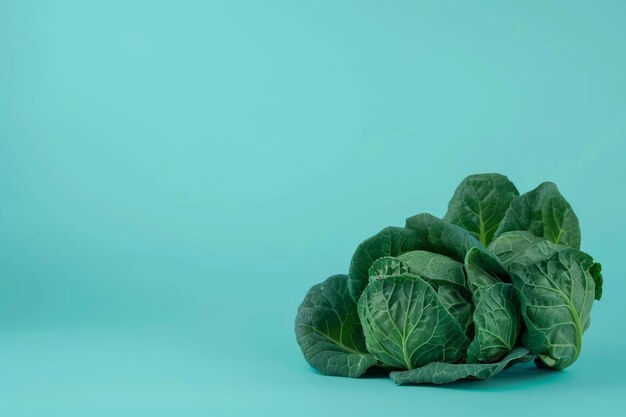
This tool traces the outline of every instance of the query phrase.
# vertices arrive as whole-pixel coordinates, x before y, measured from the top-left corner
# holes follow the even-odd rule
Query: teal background
[[[626,200],[624,191],[626,138],[626,3],[618,1],[580,2],[530,2],[300,1],[0,1],[0,416],[213,416],[430,415],[530,415],[611,415],[624,409],[626,334],[623,272]],[[353,380],[320,376],[304,362],[292,332],[296,309],[308,288],[331,274],[345,272],[356,244],[387,225],[401,225],[407,216],[424,211],[442,216],[455,187],[465,175],[482,172],[504,172],[525,192],[544,180],[554,180],[577,211],[583,232],[583,247],[604,264],[605,295],[596,305],[579,362],[561,373],[520,366],[484,383],[462,383],[444,387],[397,387],[385,377]]]

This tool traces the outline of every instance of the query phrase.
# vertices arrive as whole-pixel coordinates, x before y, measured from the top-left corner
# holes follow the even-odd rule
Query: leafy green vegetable
[[[603,278],[601,272],[602,268],[600,263],[594,262],[592,266],[588,269],[594,281],[595,287],[595,292],[594,296],[595,300],[600,300],[602,295],[603,289]]]
[[[467,254],[465,260],[465,267],[467,274],[468,285],[473,295],[473,299],[476,306],[473,315],[475,334],[474,338],[468,349],[467,358],[467,363],[486,362],[495,362],[514,348],[520,329],[520,310],[519,303],[514,287],[506,282],[510,282],[510,277],[500,262],[495,258],[487,256],[476,248],[472,248]]]
[[[464,262],[465,255],[472,247],[477,247],[484,251],[484,246],[466,230],[458,226],[447,222],[427,213],[423,213],[408,218],[406,221],[406,228],[415,231],[420,240],[421,245],[413,250],[420,249],[440,254],[445,255],[459,262]]]
[[[468,337],[471,338],[473,333],[473,322],[472,315],[474,311],[474,306],[462,292],[455,286],[444,284],[438,284],[434,281],[430,282],[430,284],[437,293],[439,300],[446,309],[457,321]]]
[[[473,316],[475,331],[475,337],[468,349],[467,357],[467,363],[488,362],[493,362],[504,356],[514,348],[520,331],[520,311],[519,302],[513,285],[500,282],[492,285],[481,292]]]
[[[369,281],[369,270],[376,260],[382,257],[389,256],[395,257],[404,253],[417,250],[426,251],[447,256],[459,262],[463,263],[466,252],[473,247],[478,247],[489,256],[496,257],[490,253],[467,231],[458,226],[449,223],[427,213],[423,213],[407,219],[405,228],[397,227],[387,227],[378,233],[359,244],[351,260],[348,276],[350,294],[356,302]]]
[[[498,174],[480,174],[466,177],[456,189],[443,219],[424,213],[409,217],[403,227],[388,227],[359,244],[351,259],[348,275],[336,275],[310,289],[299,309],[296,324],[297,340],[307,362],[323,374],[358,377],[374,366],[393,371],[390,376],[397,383],[446,383],[465,378],[487,379],[514,363],[534,358],[537,366],[560,369],[570,366],[580,357],[584,332],[589,328],[593,301],[601,298],[603,291],[601,265],[580,249],[580,231],[576,215],[553,183],[544,183],[522,196],[505,176]]]
[[[377,364],[375,357],[367,352],[361,324],[357,312],[357,307],[351,298],[348,292],[346,275],[334,275],[323,282],[312,287],[308,292],[298,310],[296,321],[296,332],[297,340],[308,363],[323,374],[336,376],[357,377],[361,375],[369,368]]]
[[[500,362],[487,364],[454,364],[442,362],[432,362],[426,366],[407,371],[400,371],[391,372],[390,377],[397,384],[420,384],[424,383],[439,384],[444,384],[467,378],[472,379],[488,379],[514,363],[527,361],[533,358],[528,349],[522,347],[518,347],[513,350],[504,358]]]
[[[424,279],[436,291],[440,301],[447,310],[457,320],[469,337],[472,331],[472,319],[473,305],[469,302],[470,294],[465,285],[465,275],[463,271],[463,265],[443,255],[422,251],[411,251],[397,257],[383,257],[374,262],[370,270],[370,281],[385,278],[396,275],[413,275]]]
[[[420,249],[421,243],[416,232],[407,228],[395,227],[386,227],[378,233],[359,244],[351,260],[348,275],[348,285],[350,293],[354,301],[357,302],[362,292],[365,288],[369,280],[369,269],[377,259],[387,256],[395,256],[405,252]]]
[[[468,286],[474,296],[474,300],[478,302],[478,296],[480,292],[499,282],[511,282],[508,274],[497,258],[482,251],[477,248],[472,248],[467,254],[465,258],[465,268],[467,275]]]
[[[399,275],[371,281],[366,288],[358,303],[358,310],[363,326],[367,348],[382,364],[393,368],[412,369],[434,361],[456,362],[462,359],[469,341],[460,325],[441,303],[432,287],[422,279],[413,275]]]
[[[369,281],[377,279],[382,279],[390,276],[411,273],[411,268],[404,262],[398,258],[389,256],[385,256],[376,260],[369,269]]]
[[[595,290],[595,283],[590,271],[593,264],[588,255],[575,249],[554,244],[548,241],[543,241],[529,247],[512,263],[510,268],[514,285],[521,292],[522,312],[527,328],[522,337],[522,343],[538,356],[548,366],[557,369],[562,369],[572,364],[579,356],[582,346],[583,331],[588,327]]]
[[[448,211],[443,219],[449,222],[462,227],[468,231],[485,246],[490,243],[511,202],[519,193],[515,186],[506,176],[499,174],[481,174],[469,176],[463,180],[456,190],[448,206]]]
[[[565,245],[579,250],[581,239],[578,219],[570,205],[560,193],[556,185],[550,182],[544,182],[533,190],[514,199],[506,212],[505,216],[495,234],[496,238],[506,232],[517,230],[526,230],[538,237],[542,237],[555,243]]]
[[[463,269],[463,264],[452,259],[444,255],[421,250],[416,250],[399,255],[397,258],[405,263],[411,271],[427,278],[431,281],[436,281],[451,284],[463,288],[465,287],[465,275]]]
[[[529,246],[545,239],[538,237],[527,231],[513,231],[502,233],[499,237],[492,241],[488,248],[493,253],[499,258],[502,263],[506,266],[520,253]]]

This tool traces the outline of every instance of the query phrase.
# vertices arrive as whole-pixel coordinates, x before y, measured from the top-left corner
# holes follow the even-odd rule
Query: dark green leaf
[[[369,278],[369,269],[377,259],[387,256],[396,256],[402,253],[418,249],[423,245],[416,232],[407,228],[397,227],[386,227],[378,233],[359,244],[351,260],[348,276],[348,284],[350,293],[354,301],[357,302],[362,292],[368,284]]]
[[[419,384],[423,383],[440,384],[450,383],[458,380],[467,378],[472,379],[488,379],[500,372],[508,366],[518,362],[523,362],[532,359],[533,355],[532,356],[527,348],[519,347],[513,350],[505,357],[500,362],[487,364],[455,364],[439,362],[434,362],[422,367],[407,371],[399,371],[391,372],[390,377],[397,384]]]
[[[514,185],[506,176],[499,174],[479,174],[469,176],[460,183],[448,205],[448,211],[443,219],[466,229],[485,246],[490,243],[512,200],[520,194]]]
[[[522,338],[522,343],[541,358],[546,365],[556,369],[563,369],[575,362],[581,352],[583,332],[588,326],[595,290],[594,280],[590,271],[594,263],[588,255],[575,249],[554,244],[548,241],[542,241],[527,248],[522,255],[516,257],[510,266],[511,276],[514,284],[521,294],[522,312],[527,329]]]
[[[513,285],[499,282],[481,291],[473,316],[475,336],[468,349],[467,359],[468,363],[487,362],[495,362],[512,350],[516,343],[520,328],[520,306]]]
[[[576,249],[580,248],[580,230],[578,220],[570,205],[561,194],[554,183],[544,182],[535,189],[516,198],[512,202],[495,234],[496,238],[506,232],[517,230],[526,230],[537,236],[545,238],[555,243],[572,247]]]
[[[586,253],[581,251],[578,259],[580,263],[583,270],[587,270],[593,279],[595,288],[594,297],[595,300],[600,300],[602,293],[603,278],[601,272],[602,267],[600,263],[594,261],[592,257]]]
[[[472,248],[467,254],[465,260],[465,268],[467,275],[468,286],[474,297],[474,301],[477,302],[479,293],[485,289],[490,287],[495,284],[501,282],[511,282],[507,272],[497,258],[487,252],[482,251],[478,248]]]
[[[369,282],[358,303],[358,310],[365,336],[367,348],[382,364],[393,368],[410,369],[435,361],[455,362],[462,359],[469,341],[460,325],[441,303],[433,288],[421,278],[411,275],[399,275]]]
[[[436,291],[442,304],[457,320],[468,336],[472,334],[472,319],[473,305],[468,302],[471,295],[464,285],[465,277],[462,264],[442,255],[421,251],[411,251],[401,255],[397,258],[391,257],[383,257],[374,262],[370,270],[370,280],[381,279],[396,275],[413,275],[423,279]]]
[[[601,264],[596,262],[589,269],[591,274],[594,281],[595,287],[595,299],[600,300],[602,295],[603,289],[603,278],[601,272]]]
[[[465,286],[465,274],[463,270],[463,264],[450,258],[447,256],[436,253],[420,250],[403,253],[396,258],[404,262],[412,272],[424,277],[430,281],[434,281],[451,284],[464,288]]]
[[[446,309],[457,321],[461,326],[467,336],[471,337],[473,333],[473,323],[472,316],[474,309],[473,303],[467,301],[467,300],[460,288],[452,285],[443,284],[441,285],[435,284],[432,282],[430,283],[437,293],[439,300]]]
[[[376,260],[369,269],[369,280],[382,279],[386,278],[390,276],[406,274],[411,272],[411,268],[397,257],[386,256]]]
[[[496,255],[505,266],[509,264],[515,256],[531,245],[544,240],[544,238],[536,236],[528,231],[511,231],[503,233],[491,242],[491,244],[487,248]]]
[[[421,246],[414,249],[424,250],[445,255],[463,264],[467,252],[473,247],[477,247],[482,251],[486,251],[483,245],[466,230],[461,227],[440,219],[427,213],[423,213],[411,217],[406,220],[406,228],[416,231]],[[489,253],[486,256],[496,256]]]
[[[296,331],[297,341],[307,362],[323,374],[350,377],[357,377],[376,364],[376,358],[367,352],[362,329],[358,315],[357,307],[348,292],[346,275],[334,275],[322,283],[314,286],[309,290],[298,310],[296,321]]]

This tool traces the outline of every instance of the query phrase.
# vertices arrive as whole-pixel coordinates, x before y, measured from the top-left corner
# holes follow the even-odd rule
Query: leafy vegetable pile
[[[522,196],[511,181],[499,173],[468,176],[456,189],[443,219],[424,213],[409,217],[404,227],[387,227],[358,246],[351,260],[348,275],[334,275],[309,290],[298,310],[296,321],[296,336],[306,361],[323,374],[358,378],[373,366],[391,370],[390,377],[395,383],[448,383],[462,378],[487,379],[514,363],[534,359],[538,366],[559,369],[566,368],[576,361],[581,351],[583,333],[589,327],[592,303],[602,295],[601,265],[580,249],[581,238],[578,220],[571,207],[553,183],[546,182]]]

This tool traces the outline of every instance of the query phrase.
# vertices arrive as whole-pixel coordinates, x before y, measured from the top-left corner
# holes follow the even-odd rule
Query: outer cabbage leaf
[[[422,242],[421,247],[414,248],[445,255],[459,262],[463,263],[466,254],[472,247],[477,247],[484,251],[487,251],[482,244],[466,230],[461,227],[440,219],[427,213],[423,213],[407,218],[405,227],[416,232]]]
[[[467,254],[465,258],[465,268],[467,275],[468,286],[474,297],[474,303],[478,302],[479,293],[485,289],[490,287],[495,284],[501,282],[510,282],[510,278],[504,267],[500,262],[498,258],[478,248],[472,248]]]
[[[574,363],[579,356],[582,346],[582,336],[589,323],[593,300],[596,293],[594,279],[590,270],[594,265],[591,257],[583,252],[544,241],[528,247],[510,266],[511,276],[514,284],[521,294],[522,312],[527,330],[522,336],[522,343],[538,356],[547,366],[557,369],[563,369]]]
[[[469,337],[473,332],[472,321],[473,305],[469,302],[471,295],[465,286],[465,275],[462,264],[443,255],[422,251],[410,251],[396,257],[384,257],[376,260],[370,269],[370,280],[381,279],[391,276],[408,274],[418,276],[430,284],[437,293],[441,302],[460,324]]]
[[[437,384],[441,384],[450,383],[462,379],[480,379],[482,380],[490,378],[514,363],[529,361],[533,356],[527,348],[519,347],[513,350],[499,362],[486,364],[454,364],[442,362],[434,362],[422,367],[407,371],[395,371],[390,373],[391,379],[397,384],[420,384],[424,383]]]
[[[447,256],[436,253],[421,250],[417,250],[401,254],[397,258],[405,263],[411,271],[415,272],[431,281],[452,284],[460,287],[465,288],[465,274],[463,270],[463,264]]]
[[[398,275],[382,279],[374,280],[369,283],[358,302],[358,311],[364,331],[367,349],[384,365],[394,368],[412,369],[434,361],[456,362],[462,360],[469,342],[461,326],[442,304],[434,289],[425,280],[413,275]]]
[[[334,275],[323,282],[312,287],[307,293],[298,310],[295,327],[297,340],[307,362],[323,374],[328,375],[351,377],[358,377],[377,363],[375,357],[367,352],[361,324],[359,319],[356,305],[349,295],[346,275]]]
[[[418,249],[423,245],[416,232],[407,228],[397,227],[386,227],[378,233],[359,244],[351,260],[348,276],[348,283],[350,294],[356,303],[369,281],[369,269],[377,259],[387,256],[396,256],[402,253]]]
[[[514,184],[504,175],[493,173],[489,174],[481,174],[468,176],[460,183],[448,205],[448,210],[443,219],[449,222],[462,227],[468,231],[485,246],[490,243],[511,202],[519,193]]]
[[[515,256],[523,252],[523,250],[530,246],[545,239],[537,236],[528,231],[511,231],[503,233],[493,240],[487,248],[498,257],[504,266],[508,266]]]
[[[351,260],[349,271],[349,289],[353,300],[357,301],[369,280],[368,272],[375,261],[381,257],[390,256],[395,257],[409,251],[422,250],[448,256],[454,260],[462,263],[468,250],[477,246],[489,256],[496,257],[490,253],[466,230],[429,214],[424,213],[408,218],[406,222],[406,228],[396,227],[388,227],[359,244]]]
[[[467,336],[471,337],[474,331],[473,324],[472,315],[474,311],[474,305],[466,300],[466,297],[461,292],[458,287],[444,284],[442,285],[435,284],[431,282],[431,285],[437,293],[439,300],[446,309],[457,321],[461,326]]]
[[[565,245],[579,250],[581,238],[578,219],[569,203],[560,193],[556,185],[550,182],[544,182],[533,190],[514,199],[506,212],[505,216],[495,234],[496,238],[508,231],[521,230],[526,230],[537,236],[542,237],[554,243]]]
[[[385,256],[376,260],[369,269],[369,281],[386,278],[390,276],[408,274],[406,273],[411,273],[411,268],[404,262],[398,258],[389,256]]]
[[[600,300],[602,295],[603,289],[603,278],[601,272],[602,267],[600,263],[594,261],[594,263],[589,270],[594,280],[595,288],[595,299]]]
[[[513,349],[516,343],[520,330],[520,308],[518,299],[513,285],[499,282],[481,291],[473,316],[475,331],[475,336],[468,349],[467,358],[468,363],[487,362],[497,361]]]

